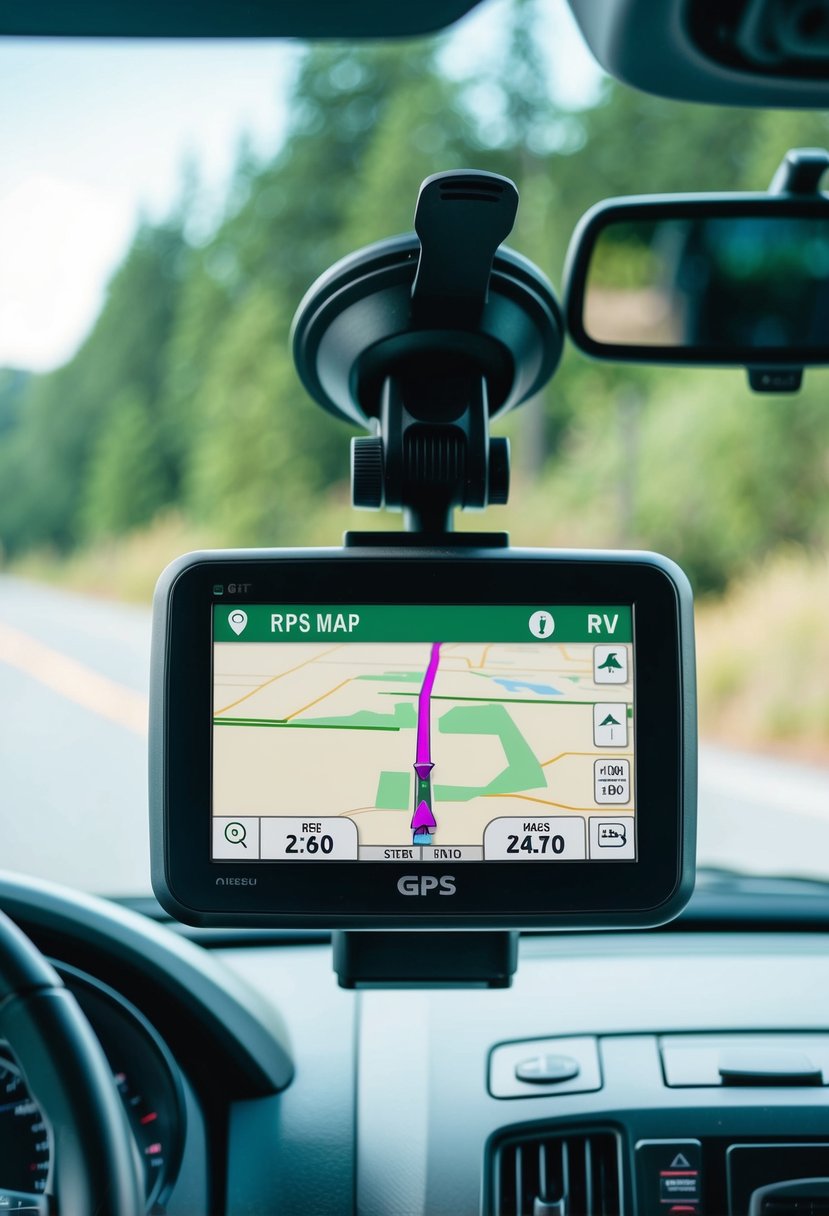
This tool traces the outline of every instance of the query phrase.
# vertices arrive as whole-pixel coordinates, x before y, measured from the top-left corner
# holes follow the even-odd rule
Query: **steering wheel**
[[[32,1096],[52,1129],[53,1160],[51,1178],[55,1206],[50,1206],[49,1196],[3,1191],[0,1178],[0,1205],[3,1210],[51,1214],[55,1210],[92,1216],[142,1216],[145,1206],[141,1165],[125,1113],[101,1046],[71,993],[34,945],[6,915],[0,912],[0,1036],[10,1042]]]

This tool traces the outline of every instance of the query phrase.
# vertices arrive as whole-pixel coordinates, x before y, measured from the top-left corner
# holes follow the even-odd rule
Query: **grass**
[[[151,526],[118,539],[103,541],[67,555],[59,555],[49,551],[34,551],[6,567],[10,573],[77,592],[134,603],[150,603],[158,575],[171,560],[185,552],[218,545],[217,539],[204,534],[177,514],[170,514],[156,520]]]
[[[697,608],[697,640],[701,731],[705,737],[752,749],[767,749],[829,764],[829,555],[811,556],[794,549],[780,552],[746,578],[736,581],[722,598],[700,603]]]

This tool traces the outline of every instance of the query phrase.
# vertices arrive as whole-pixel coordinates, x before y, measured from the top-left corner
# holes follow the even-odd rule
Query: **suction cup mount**
[[[415,233],[380,241],[341,260],[318,279],[301,302],[292,326],[293,353],[299,376],[312,398],[325,409],[372,432],[371,436],[352,440],[352,493],[355,506],[403,511],[407,530],[434,535],[451,531],[453,509],[477,509],[507,501],[509,485],[509,440],[489,437],[489,420],[526,401],[548,382],[560,360],[564,322],[550,282],[530,261],[500,245],[514,226],[519,194],[510,179],[474,170],[436,174],[422,183],[415,212]]]

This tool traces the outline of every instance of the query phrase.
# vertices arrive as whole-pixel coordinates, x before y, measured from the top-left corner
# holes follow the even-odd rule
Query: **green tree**
[[[343,224],[342,245],[350,249],[370,244],[384,237],[412,231],[417,194],[422,181],[432,174],[454,168],[475,167],[471,152],[472,135],[469,119],[460,106],[459,87],[438,77],[433,65],[426,65],[416,76],[406,72],[393,94],[389,97],[364,154],[358,178],[345,202]]]
[[[218,341],[208,371],[203,401],[204,425],[193,450],[188,478],[188,506],[195,519],[212,527],[226,544],[290,544],[311,505],[315,489],[321,488],[315,477],[314,451],[306,433],[304,411],[297,407],[299,392],[287,352],[273,341],[273,334],[284,330],[285,318],[276,299],[263,289],[252,290]]]
[[[725,109],[665,101],[608,82],[597,104],[572,114],[556,103],[537,23],[548,18],[535,0],[513,0],[495,63],[475,65],[474,80],[446,79],[442,43],[423,41],[381,46],[320,45],[301,52],[290,101],[292,120],[286,141],[266,163],[242,147],[222,222],[206,235],[195,174],[188,174],[174,216],[164,225],[141,225],[87,341],[66,366],[46,376],[0,376],[0,481],[15,491],[0,497],[0,543],[14,551],[46,543],[68,548],[97,532],[131,528],[168,503],[177,503],[224,539],[246,543],[291,542],[329,488],[346,480],[348,428],[308,401],[294,374],[288,347],[289,320],[313,278],[353,248],[410,228],[418,184],[429,173],[459,167],[489,168],[515,178],[522,197],[512,244],[558,282],[570,233],[585,210],[604,196],[644,192],[765,188],[788,146],[827,143],[829,123],[823,114]],[[523,407],[515,416],[516,465],[529,483],[515,496],[535,502],[539,541],[663,546],[687,564],[702,586],[720,586],[730,573],[788,538],[813,546],[827,542],[825,377],[811,372],[800,397],[762,400],[749,395],[742,375],[592,363],[570,349],[540,404]]]
[[[17,369],[5,368],[0,370],[0,439],[14,430],[20,424],[21,410],[31,378],[30,373]]]
[[[150,413],[145,400],[134,390],[125,390],[113,403],[91,457],[79,521],[86,536],[93,537],[116,537],[150,521],[164,500],[165,481],[161,458]]]
[[[517,182],[520,194],[519,214],[510,243],[542,268],[549,268],[554,259],[558,234],[551,219],[557,212],[557,194],[554,151],[557,138],[561,137],[565,118],[552,100],[542,45],[541,23],[546,19],[536,0],[513,0],[509,37],[494,83],[500,92],[503,127],[501,146],[505,171]],[[550,387],[521,407],[516,429],[518,440],[516,452],[518,466],[526,477],[537,478],[562,435],[564,419],[556,413]]]
[[[0,501],[0,538],[10,551],[44,543],[68,549],[86,532],[80,517],[91,457],[116,401],[126,392],[136,392],[145,403],[153,424],[160,395],[166,346],[173,328],[180,285],[186,261],[186,248],[179,228],[141,226],[127,256],[110,283],[103,309],[91,332],[71,361],[54,372],[32,378],[19,408],[19,423],[2,443],[12,464],[26,472],[17,482],[17,493]],[[166,454],[159,452],[164,476],[164,497],[169,496],[170,476]]]

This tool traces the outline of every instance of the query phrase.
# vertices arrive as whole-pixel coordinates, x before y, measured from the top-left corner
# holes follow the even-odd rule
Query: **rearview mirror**
[[[587,213],[573,236],[565,272],[565,308],[569,333],[578,347],[594,357],[623,361],[723,365],[782,370],[829,363],[829,197],[817,194],[807,198],[726,194],[716,195],[655,196],[604,201]]]

